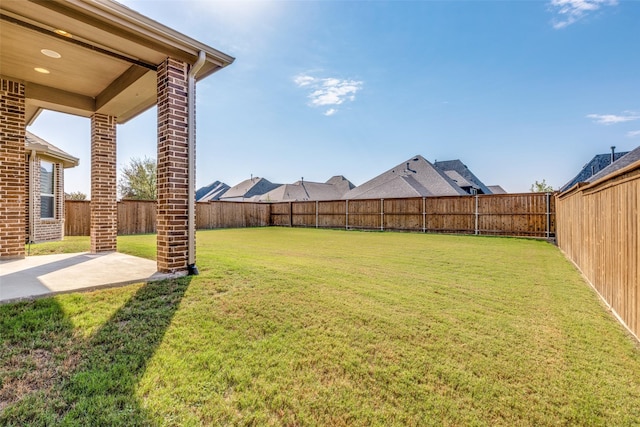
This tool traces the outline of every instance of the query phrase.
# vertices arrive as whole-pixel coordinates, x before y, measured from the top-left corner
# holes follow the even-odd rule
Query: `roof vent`
[[[616,147],[614,146],[609,147],[611,148],[611,162],[609,163],[613,163],[615,160],[615,149]]]

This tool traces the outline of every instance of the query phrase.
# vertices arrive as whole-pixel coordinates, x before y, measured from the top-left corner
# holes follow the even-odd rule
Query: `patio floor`
[[[0,303],[49,295],[59,293],[122,285],[174,277],[174,275],[157,273],[157,266],[155,261],[115,252],[100,254],[84,253],[32,256],[17,260],[0,261]]]

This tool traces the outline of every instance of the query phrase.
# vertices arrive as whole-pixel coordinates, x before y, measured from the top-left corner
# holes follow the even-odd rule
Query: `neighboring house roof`
[[[55,146],[49,142],[26,130],[25,137],[25,147],[27,152],[33,151],[34,149],[39,156],[51,159],[62,164],[64,168],[71,168],[79,165],[79,159],[69,154]]]
[[[607,153],[605,154],[598,154],[593,159],[583,166],[583,169],[571,180],[561,187],[560,192],[566,191],[575,185],[580,182],[588,182],[592,176],[597,174],[611,164],[612,164],[612,153]],[[614,162],[627,154],[629,152],[618,152],[614,154]]]
[[[274,189],[280,185],[272,183],[265,178],[253,177],[242,182],[230,188],[219,197],[219,200],[236,201],[254,201],[264,194]]]
[[[435,161],[434,164],[439,169],[450,173],[455,172],[466,181],[470,185],[463,185],[463,183],[458,182],[459,187],[466,187],[475,188],[480,194],[492,194],[490,189],[486,186],[469,170],[467,166],[458,159],[454,160],[442,161]]]
[[[376,177],[353,189],[344,195],[343,199],[390,198],[429,196],[466,195],[467,193],[463,190],[449,177],[441,170],[437,168],[422,156],[417,155]]]
[[[457,172],[453,170],[447,170],[449,171],[444,171],[446,175],[454,181],[459,186],[464,189],[465,187],[479,189],[477,185],[473,183],[468,181]]]
[[[628,152],[612,163],[608,166],[604,168],[599,172],[590,177],[586,182],[594,182],[601,178],[602,178],[640,160],[640,146],[629,152]]]
[[[196,201],[203,202],[214,200],[219,200],[220,196],[225,192],[230,189],[230,186],[222,182],[218,181],[214,181],[214,182],[197,190],[195,195],[196,197]]]
[[[491,192],[491,194],[507,194],[507,191],[504,189],[499,185],[488,185],[487,187]]]
[[[321,183],[305,181],[298,181],[292,184],[284,184],[268,192],[260,197],[260,201],[288,201],[333,200],[339,199],[348,191],[355,186],[342,176],[334,176],[325,183]]]
[[[356,186],[343,176],[341,175],[337,175],[330,178],[325,184],[331,184],[337,188],[344,194],[354,188]]]

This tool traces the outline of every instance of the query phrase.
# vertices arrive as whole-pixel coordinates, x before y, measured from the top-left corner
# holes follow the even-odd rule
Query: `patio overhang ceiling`
[[[197,81],[232,63],[234,58],[177,32],[111,0],[6,0],[0,2],[0,76],[25,83],[26,111],[26,123],[31,124],[42,109],[46,109],[88,117],[96,112],[117,117],[119,123],[124,123],[157,103],[157,66],[169,57],[193,64],[202,50],[206,56],[205,63],[196,75]]]

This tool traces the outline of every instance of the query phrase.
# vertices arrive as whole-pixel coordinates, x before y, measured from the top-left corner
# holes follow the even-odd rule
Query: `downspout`
[[[195,135],[195,90],[196,80],[195,76],[204,64],[206,59],[206,54],[200,50],[197,60],[191,68],[188,74],[188,171],[188,275],[198,275],[199,273],[195,263]]]
[[[35,224],[34,211],[34,196],[33,179],[35,171],[35,167],[36,151],[32,149],[29,160],[29,180],[28,184],[29,194],[29,244],[34,243],[35,233],[34,228]]]

